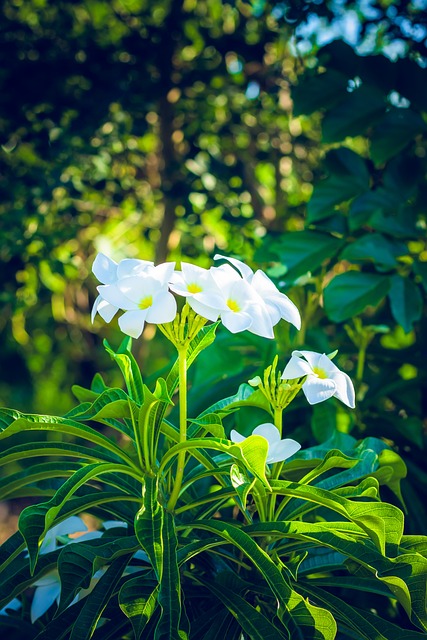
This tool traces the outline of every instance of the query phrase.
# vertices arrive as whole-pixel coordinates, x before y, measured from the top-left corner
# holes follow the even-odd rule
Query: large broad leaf
[[[328,177],[316,184],[307,208],[308,222],[312,223],[328,217],[332,215],[336,206],[353,198],[368,190],[369,186],[369,172],[363,158],[348,148],[342,148],[329,152],[325,160]]]
[[[407,254],[408,252],[406,245],[395,240],[389,240],[382,235],[377,233],[367,234],[359,238],[347,246],[341,254],[340,258],[354,262],[373,262],[379,271],[393,269],[397,266],[397,262],[396,258]]]
[[[389,189],[380,187],[380,188],[363,193],[353,200],[350,207],[348,219],[350,230],[354,231],[362,227],[370,222],[372,217],[376,215],[386,216],[390,216],[390,221],[393,221],[392,214],[396,212],[396,208],[403,206],[404,202],[399,195]]]
[[[349,271],[333,278],[324,291],[324,300],[325,310],[329,318],[335,322],[341,322],[357,315],[364,311],[368,306],[375,307],[384,299],[388,292],[390,287],[390,279],[386,276],[358,272],[356,271]]]
[[[409,333],[413,328],[414,323],[420,321],[423,308],[423,299],[419,287],[409,279],[396,274],[391,279],[391,287],[389,293],[389,297],[392,314],[397,323],[401,325],[405,333]]]
[[[300,79],[298,85],[292,89],[292,98],[294,105],[294,115],[296,116],[304,114],[308,115],[316,111],[330,107],[345,99],[348,95],[346,90],[348,82],[347,76],[333,69],[328,69],[323,73],[315,75],[311,73],[304,76]]]
[[[275,241],[269,238],[263,242],[269,242],[271,249],[277,257],[277,260],[286,267],[286,272],[284,275],[287,281],[294,281],[301,276],[309,272],[314,273],[324,262],[329,261],[336,255],[343,245],[343,241],[333,236],[324,233],[313,231],[299,231],[285,234]]]
[[[425,122],[419,114],[410,109],[396,108],[391,108],[384,116],[376,126],[371,139],[371,156],[376,165],[380,165],[386,162],[406,147],[417,134],[425,132],[427,128]]]
[[[322,123],[322,138],[324,143],[339,142],[343,140],[347,137],[353,137],[365,133],[366,129],[376,123],[385,111],[386,107],[385,95],[374,87],[364,84],[349,94],[347,98],[326,113]]]
[[[336,633],[336,623],[329,611],[315,606],[295,592],[289,585],[280,569],[263,549],[246,533],[237,527],[224,522],[210,520],[203,522],[197,522],[192,526],[213,532],[235,546],[250,559],[266,581],[278,602],[277,615],[287,630],[289,640],[334,640]]]

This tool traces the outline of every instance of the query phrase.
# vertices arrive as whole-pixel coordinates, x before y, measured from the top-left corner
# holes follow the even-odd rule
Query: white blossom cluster
[[[173,294],[184,297],[196,313],[213,322],[219,319],[232,334],[246,330],[261,337],[274,338],[273,328],[282,318],[299,329],[301,325],[301,317],[296,305],[280,291],[261,269],[254,272],[240,260],[216,254],[214,260],[224,260],[228,263],[206,269],[185,262],[181,262],[181,270],[175,270],[175,262],[168,262],[155,266],[153,262],[135,259],[124,259],[118,264],[100,252],[95,259],[92,270],[102,284],[96,288],[99,294],[92,309],[92,322],[97,312],[108,323],[119,310],[125,311],[118,321],[121,332],[138,339],[144,328],[145,322],[160,324],[173,321],[177,312],[177,303]],[[293,352],[290,360],[283,371],[282,379],[291,380],[306,377],[302,389],[308,402],[313,405],[328,399],[334,396],[353,409],[355,405],[354,387],[348,375],[338,369],[328,356],[311,351],[302,350]]]
[[[118,264],[100,252],[93,263],[93,273],[102,284],[97,287],[99,294],[92,310],[92,321],[97,313],[108,323],[119,310],[125,311],[118,321],[121,332],[138,339],[144,328],[145,322],[159,324],[171,322],[177,314],[177,304],[173,293],[185,297],[191,308],[201,316],[211,321],[220,320],[232,334],[247,330],[262,337],[274,339],[273,327],[283,318],[299,329],[302,323],[297,307],[285,294],[281,293],[261,269],[254,272],[241,261],[217,255],[214,259],[224,259],[230,263],[206,269],[182,261],[181,271],[175,270],[175,262],[167,262],[156,266],[151,262],[135,259],[124,259]]]

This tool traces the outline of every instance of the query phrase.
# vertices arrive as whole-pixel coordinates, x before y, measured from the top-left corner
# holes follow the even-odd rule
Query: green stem
[[[366,355],[367,345],[363,344],[359,346],[358,358],[356,375],[356,379],[359,383],[363,380]]]
[[[178,347],[179,363],[179,423],[180,427],[179,442],[185,442],[187,438],[187,347]],[[169,510],[173,510],[179,497],[184,473],[186,452],[180,451],[177,458],[177,470],[173,489],[167,506]]]
[[[274,424],[279,431],[281,437],[282,435],[283,417],[283,408],[275,406],[274,411]],[[276,496],[273,492],[273,494],[269,496],[268,513],[269,521],[273,521],[276,504]],[[280,475],[283,466],[283,462],[278,462],[273,464],[272,471],[271,475],[272,479],[277,479]]]

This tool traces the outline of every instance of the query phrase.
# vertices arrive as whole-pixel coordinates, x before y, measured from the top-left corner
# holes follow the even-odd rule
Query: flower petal
[[[177,304],[173,295],[167,291],[160,291],[155,297],[152,306],[147,309],[146,321],[156,324],[160,324],[170,322],[176,317],[177,309]]]
[[[127,310],[135,309],[136,304],[133,302],[125,295],[123,293],[115,283],[110,285],[101,285],[97,287],[97,289],[101,296],[103,300],[105,300],[112,305],[118,308],[118,309]]]
[[[290,380],[299,378],[308,375],[312,375],[313,373],[312,369],[308,362],[298,357],[299,356],[292,355],[291,359],[287,364],[282,374],[281,379]]]
[[[103,284],[109,284],[114,283],[117,278],[117,263],[110,259],[109,257],[102,253],[99,253],[96,257],[93,263],[92,267],[92,271],[98,280]]]
[[[252,317],[248,313],[244,312],[223,311],[221,314],[221,320],[225,327],[232,333],[237,333],[249,329],[252,323]]]
[[[117,279],[122,279],[122,278],[136,275],[141,272],[146,272],[150,268],[154,267],[154,263],[151,261],[136,259],[124,259],[120,261],[117,267]]]
[[[215,322],[218,318],[219,314],[219,310],[215,308],[212,308],[200,302],[199,298],[192,296],[187,299],[187,301],[190,306],[197,314],[206,319]]]
[[[99,304],[97,310],[99,314],[104,321],[108,323],[112,320],[115,314],[117,313],[118,309],[116,306],[112,305],[103,299]]]
[[[283,461],[287,459],[293,455],[301,448],[301,444],[296,441],[292,439],[284,439],[270,446],[268,455],[267,459],[267,463],[270,464]]]
[[[245,438],[247,437],[243,436],[235,430],[231,430],[230,435],[230,440],[235,443],[239,443],[242,442],[247,439]]]
[[[224,256],[220,254],[214,254],[214,260],[222,259],[227,261],[237,269],[243,278],[247,280],[251,280],[253,273],[252,269],[245,264],[241,261],[235,258]]]
[[[313,375],[309,375],[303,385],[302,389],[309,404],[313,405],[328,399],[335,394],[336,386],[334,381],[329,379],[323,379],[316,377]]]
[[[274,424],[270,423],[263,423],[255,428],[252,433],[252,435],[258,435],[262,436],[268,440],[270,446],[280,441],[280,432]]]
[[[33,623],[45,613],[57,599],[60,595],[61,585],[60,587],[59,575],[56,580],[52,580],[50,584],[43,586],[37,586],[33,597],[30,614],[31,614],[31,622]]]
[[[331,374],[331,379],[335,382],[336,388],[334,395],[338,399],[345,404],[351,408],[355,408],[355,392],[353,384],[349,376],[345,372],[339,371],[337,373]]]
[[[292,356],[303,358],[308,362],[312,369],[319,366],[319,359],[324,355],[316,352],[305,350],[296,350],[292,352]]]
[[[118,323],[121,331],[126,334],[134,338],[139,338],[143,331],[146,317],[147,313],[147,310],[141,310],[137,309],[135,310],[126,311],[119,319]]]

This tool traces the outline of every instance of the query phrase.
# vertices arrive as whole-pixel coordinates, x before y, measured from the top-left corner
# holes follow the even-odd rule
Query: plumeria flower
[[[13,598],[11,601],[0,610],[0,615],[8,615],[9,610],[10,611],[18,611],[21,607],[22,606],[20,600],[17,598]]]
[[[39,553],[44,554],[56,550],[58,547],[58,538],[61,536],[67,536],[71,534],[88,531],[87,527],[81,518],[77,516],[71,516],[53,527],[47,532],[40,548]]]
[[[230,332],[235,333],[247,330],[262,337],[274,338],[273,328],[267,308],[248,282],[241,277],[230,265],[223,265],[219,267],[212,267],[210,271],[215,282],[222,295],[222,306],[217,308],[222,322]]]
[[[269,448],[268,446],[267,464],[271,464],[284,461],[296,453],[301,447],[299,443],[292,439],[281,439],[279,431],[275,425],[271,423],[265,423],[258,426],[253,430],[252,435],[259,435],[265,438],[268,442]],[[230,434],[230,438],[232,442],[239,443],[245,440],[246,438],[233,429]]]
[[[61,590],[61,583],[58,571],[56,569],[51,571],[34,583],[35,589],[30,611],[31,621],[33,623],[45,613],[55,602],[59,605]],[[87,596],[93,589],[98,581],[106,571],[106,568],[102,568],[95,573],[92,578],[88,589],[81,589],[69,606],[71,606],[81,599]]]
[[[165,263],[154,267],[149,266],[131,275],[126,275],[119,279],[115,283],[99,286],[98,290],[103,299],[125,312],[119,319],[119,326],[122,332],[134,338],[139,338],[146,322],[157,324],[170,322],[175,318],[177,309],[175,298],[168,290],[168,283],[173,274],[175,263]]]
[[[124,259],[118,264],[103,253],[99,253],[96,257],[92,266],[92,271],[98,280],[104,285],[110,285],[116,283],[118,279],[135,274],[141,271],[154,266],[154,263],[148,261],[135,259]],[[92,324],[98,312],[105,322],[109,323],[120,308],[108,302],[99,294],[94,303],[91,316]]]
[[[262,270],[258,270],[254,273],[248,266],[239,260],[232,258],[216,254],[214,260],[222,259],[226,260],[238,270],[244,280],[248,282],[259,297],[266,307],[273,326],[283,319],[294,325],[299,330],[301,327],[301,319],[300,314],[296,306],[285,294],[281,293],[270,279]]]
[[[217,320],[221,310],[226,310],[227,308],[224,298],[213,277],[211,271],[182,261],[181,266],[181,271],[175,271],[172,276],[170,283],[170,289],[177,294],[185,297],[191,308],[199,315],[213,322]]]
[[[293,351],[291,359],[286,366],[282,375],[282,379],[289,380],[307,376],[302,388],[306,398],[311,405],[321,402],[328,399],[333,396],[337,398],[351,408],[355,408],[355,394],[353,384],[349,376],[338,368],[330,359],[326,354],[321,354],[310,351]]]

